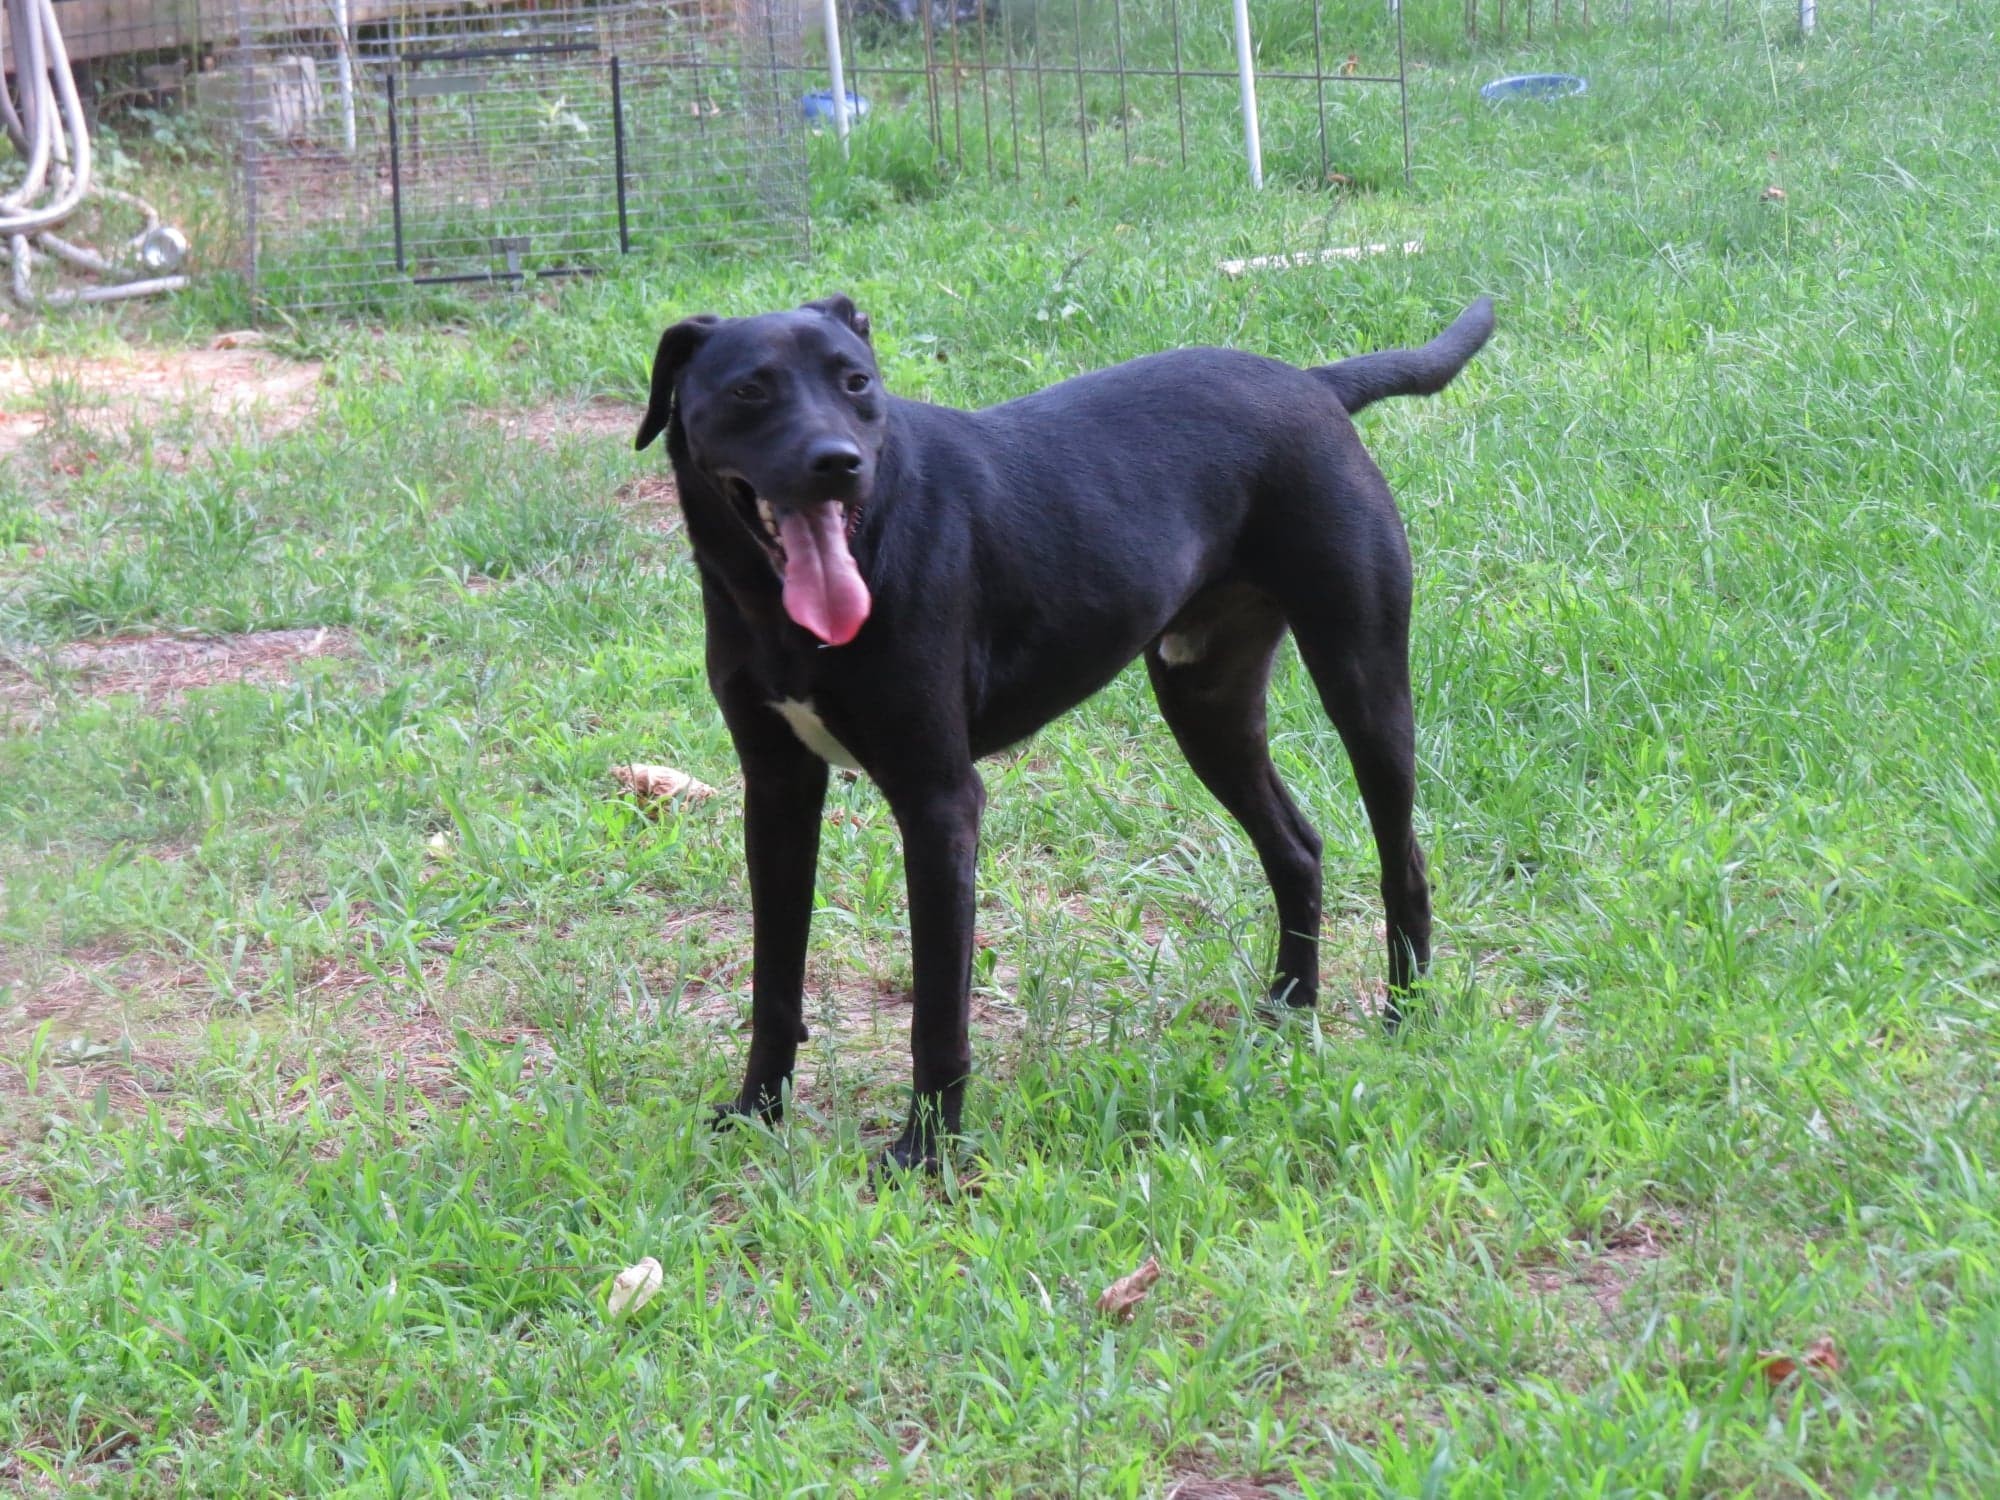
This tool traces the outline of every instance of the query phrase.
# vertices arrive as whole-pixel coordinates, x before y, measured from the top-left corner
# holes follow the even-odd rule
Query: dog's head
[[[650,400],[634,445],[643,450],[666,430],[678,463],[682,455],[761,546],[782,583],[785,610],[792,620],[831,646],[851,642],[868,616],[871,597],[848,547],[871,493],[885,437],[888,406],[869,339],[869,321],[846,296],[835,295],[791,311],[738,319],[698,316],[670,326],[661,337],[651,376]]]

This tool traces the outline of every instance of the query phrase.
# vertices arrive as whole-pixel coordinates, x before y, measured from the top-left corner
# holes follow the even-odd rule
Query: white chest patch
[[[771,705],[786,721],[798,739],[810,750],[832,764],[852,769],[860,769],[858,762],[829,732],[809,701],[788,700],[776,701]]]

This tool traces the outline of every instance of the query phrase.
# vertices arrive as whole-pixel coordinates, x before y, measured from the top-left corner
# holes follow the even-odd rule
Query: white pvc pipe
[[[337,84],[340,97],[344,148],[349,157],[357,151],[357,138],[349,0],[333,0],[334,17],[338,40],[336,66]]]
[[[37,297],[30,282],[36,246],[56,259],[93,274],[114,273],[116,268],[103,256],[52,233],[90,192],[139,206],[147,222],[133,246],[158,226],[158,216],[142,201],[115,190],[97,188],[92,181],[92,148],[85,115],[52,0],[6,0],[9,40],[15,55],[18,104],[10,100],[8,134],[20,134],[26,170],[20,185],[0,196],[0,253],[10,264],[9,283],[15,300],[26,306],[108,301],[185,287],[186,277],[173,276],[81,289],[58,289]]]
[[[19,116],[25,141],[22,153],[27,162],[21,182],[16,188],[0,196],[0,215],[20,209],[40,193],[47,174],[52,149],[46,105],[48,98],[47,67],[42,57],[39,13],[28,9],[33,0],[15,0],[10,7],[10,36],[16,61],[16,81],[21,93]]]
[[[1240,106],[1242,112],[1246,155],[1253,189],[1261,190],[1263,183],[1263,171],[1256,91],[1255,68],[1250,28],[1248,0],[1234,0],[1234,29],[1239,68]]]
[[[36,232],[61,222],[77,207],[89,189],[92,163],[88,129],[51,0],[29,0],[29,34],[38,36],[39,54],[32,47],[27,55],[38,71],[24,82],[24,104],[35,105],[35,117],[22,116],[30,126],[34,151],[31,156],[27,190],[11,195],[0,219],[0,234],[12,236]],[[41,184],[36,162],[42,159],[44,143],[51,145],[57,166],[54,201],[32,208],[24,206]],[[52,102],[43,92],[51,77],[55,88]],[[69,126],[67,143],[60,136],[63,120]],[[23,38],[14,38],[17,49]]]
[[[28,143],[26,126],[15,107],[11,91],[5,84],[4,76],[0,76],[0,126],[21,155],[27,155]],[[12,0],[0,0],[0,31],[11,37],[20,29],[14,13],[16,7]],[[16,54],[16,71],[25,75],[26,70],[23,58]]]
[[[1800,0],[1799,9],[1799,22],[1800,30],[1803,35],[1811,35],[1816,27],[1816,0]]]
[[[849,153],[848,139],[850,126],[848,100],[845,82],[837,0],[823,0],[823,22],[829,63],[833,108],[836,131],[844,156]]]
[[[191,283],[186,275],[178,275],[75,289],[58,289],[38,294],[33,291],[31,281],[33,254],[26,236],[12,236],[8,242],[11,264],[11,283],[14,297],[23,306],[68,306],[103,303],[183,290]],[[54,237],[43,235],[44,242]]]
[[[74,290],[62,289],[39,295],[39,300],[46,305],[63,306],[79,304],[96,304],[156,295],[183,290],[190,286],[190,279],[183,274],[161,278],[96,286]]]

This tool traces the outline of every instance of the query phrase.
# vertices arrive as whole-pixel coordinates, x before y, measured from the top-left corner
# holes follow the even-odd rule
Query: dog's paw
[[[941,1172],[943,1163],[941,1155],[934,1144],[899,1139],[881,1152],[871,1164],[870,1179],[879,1186],[913,1175],[936,1176]]]
[[[1317,1005],[1317,985],[1287,975],[1278,975],[1268,987],[1265,999],[1260,1008],[1274,1012],[1311,1012]]]
[[[772,1103],[764,1106],[746,1105],[739,1099],[715,1106],[710,1121],[711,1129],[718,1131],[750,1123],[778,1124],[783,1118],[783,1103]]]
[[[1296,988],[1274,987],[1266,996],[1251,1007],[1249,1014],[1254,1023],[1268,1031],[1287,1033],[1312,1027],[1319,1013],[1315,999],[1298,1000]]]

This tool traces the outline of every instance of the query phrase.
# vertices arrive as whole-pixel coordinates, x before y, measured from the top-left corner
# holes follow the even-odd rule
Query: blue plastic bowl
[[[831,121],[835,120],[835,102],[833,93],[830,89],[806,93],[801,100],[801,108],[806,119]],[[850,89],[847,93],[848,110],[850,119],[865,117],[871,108],[867,99]]]
[[[1480,91],[1481,97],[1491,102],[1515,99],[1554,100],[1578,96],[1587,92],[1587,83],[1583,78],[1573,75],[1554,73],[1540,73],[1510,76],[1493,81],[1483,86]]]

